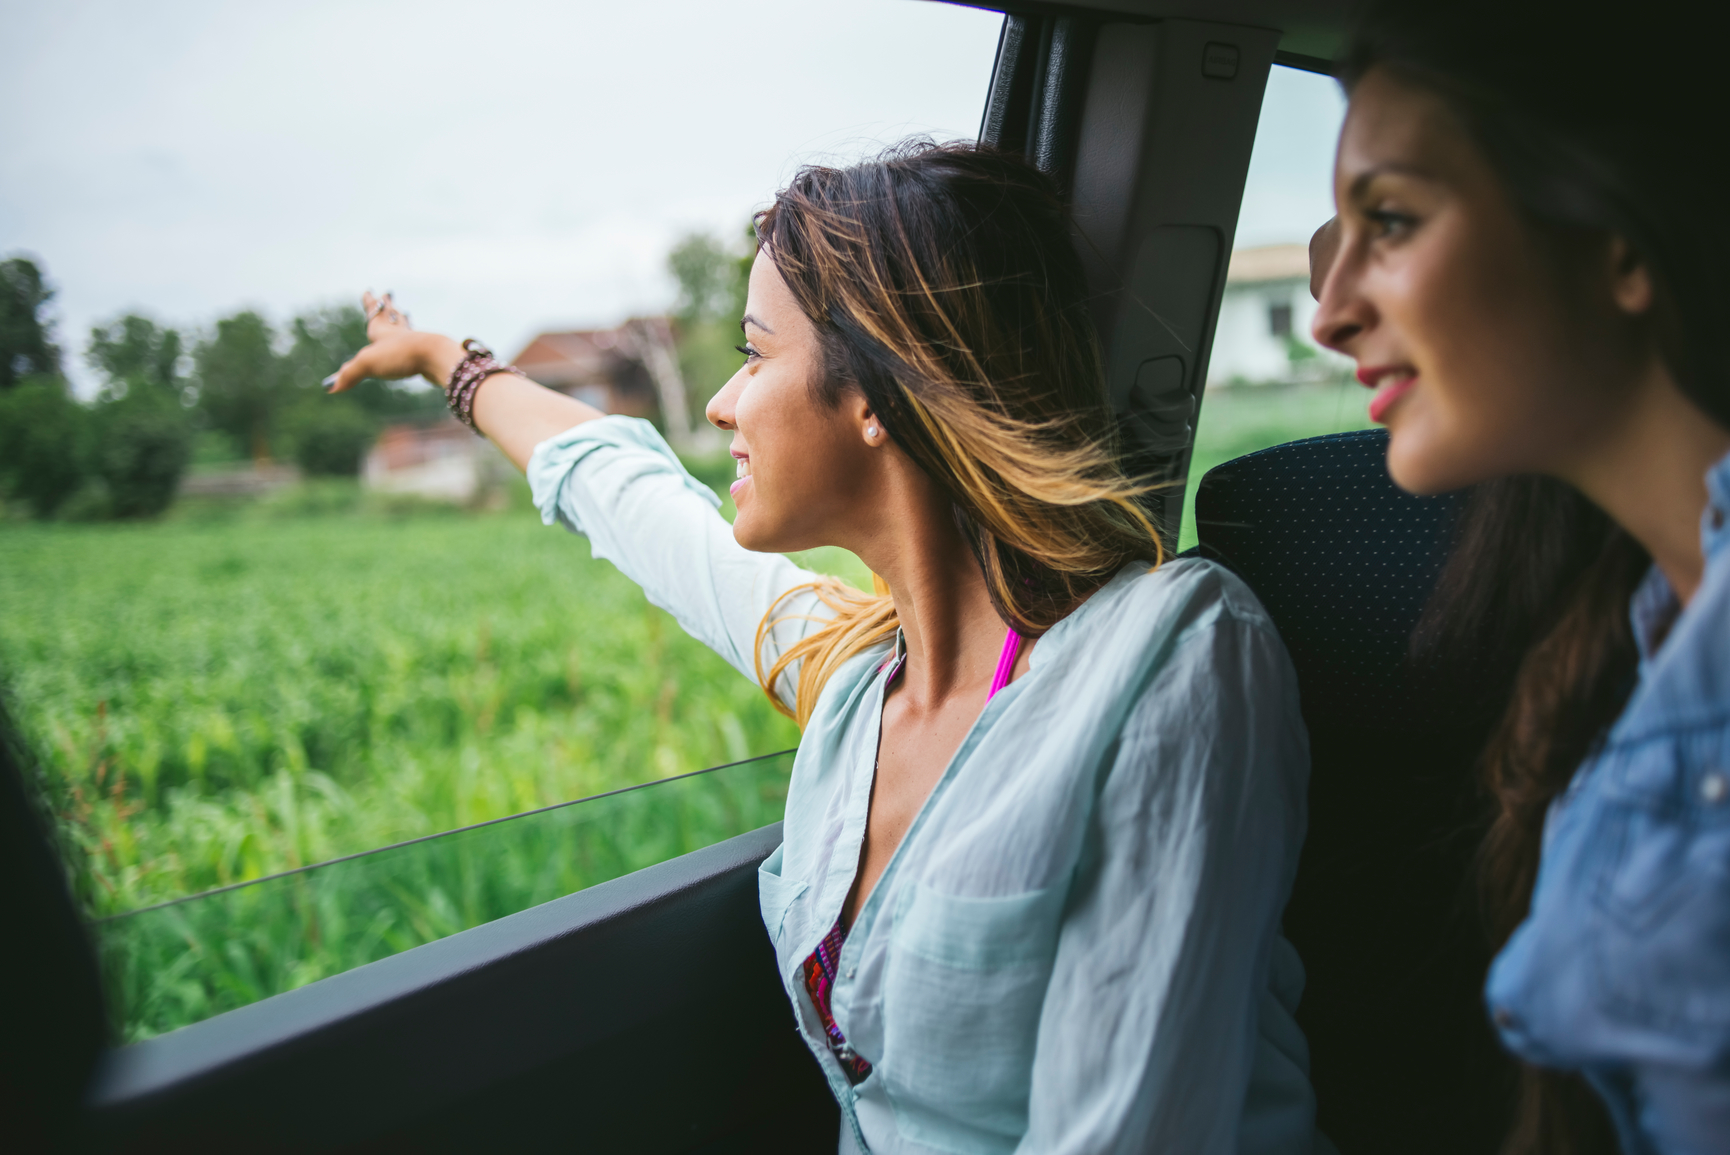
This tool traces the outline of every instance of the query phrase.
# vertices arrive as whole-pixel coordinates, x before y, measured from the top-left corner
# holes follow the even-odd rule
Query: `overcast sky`
[[[193,331],[245,306],[281,321],[306,307],[352,299],[364,288],[394,289],[421,327],[480,337],[511,354],[541,328],[603,325],[669,304],[674,289],[663,264],[669,245],[690,229],[737,231],[802,161],[850,159],[911,133],[972,138],[979,127],[1001,16],[917,0],[668,0],[631,4],[539,0],[246,3],[0,0],[0,36],[10,49],[0,79],[0,256],[22,251],[40,259],[60,293],[53,308],[71,371],[89,389],[81,354],[91,323],[134,309]],[[1331,211],[1327,175],[1342,105],[1331,80],[1275,69],[1237,244],[1301,240]]]

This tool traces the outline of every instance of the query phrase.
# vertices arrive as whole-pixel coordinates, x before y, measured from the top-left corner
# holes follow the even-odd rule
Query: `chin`
[[[742,512],[735,520],[732,527],[735,540],[741,547],[754,552],[789,552],[778,547],[774,540],[774,535],[762,532],[756,523],[758,519]]]
[[[744,518],[737,518],[733,524],[732,529],[735,540],[740,546],[748,550],[759,552],[766,552],[758,542]]]
[[[1424,438],[1418,431],[1410,430],[1403,434],[1390,426],[1390,440],[1386,460],[1389,476],[1399,488],[1413,495],[1426,496],[1450,492],[1485,479],[1475,475],[1468,462],[1461,459],[1462,455],[1451,454],[1433,438]]]

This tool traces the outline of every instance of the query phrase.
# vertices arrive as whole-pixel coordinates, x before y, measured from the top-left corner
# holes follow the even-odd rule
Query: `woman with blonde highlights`
[[[1250,593],[1224,570],[1196,558],[1164,562],[1158,533],[1138,500],[1149,487],[1123,473],[1069,225],[1048,180],[1017,158],[972,145],[910,144],[848,169],[806,168],[760,217],[738,372],[708,404],[709,420],[732,434],[737,518],[731,528],[647,422],[610,416],[524,380],[447,338],[409,331],[389,300],[372,302],[371,343],[335,377],[336,389],[370,376],[448,379],[454,406],[526,469],[542,516],[576,531],[800,722],[803,736],[789,785],[784,844],[760,869],[761,907],[799,1027],[842,1106],[840,1149],[885,1152],[1065,1151],[1310,1152],[1316,1140],[1304,1042],[1292,1019],[1303,971],[1278,929],[1303,833],[1307,756],[1293,673],[1275,630]],[[822,545],[850,548],[879,575],[873,595],[800,570],[782,554]]]

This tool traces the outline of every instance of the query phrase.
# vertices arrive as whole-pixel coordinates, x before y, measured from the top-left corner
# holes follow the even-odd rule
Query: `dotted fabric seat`
[[[1505,1124],[1512,1069],[1491,1036],[1479,994],[1489,954],[1473,900],[1471,865],[1485,811],[1472,763],[1485,738],[1481,716],[1411,670],[1409,640],[1445,560],[1460,496],[1417,498],[1401,492],[1387,476],[1385,431],[1341,433],[1282,445],[1225,463],[1205,475],[1196,497],[1199,552],[1232,568],[1253,588],[1281,632],[1297,670],[1312,754],[1309,830],[1284,925],[1303,959],[1308,977],[1298,1016],[1310,1043],[1320,1128],[1345,1152],[1494,1152]]]
[[[1230,461],[1207,473],[1197,493],[1196,513],[1202,553],[1233,568],[1255,591],[1279,628],[1299,674],[1306,716],[1312,727],[1342,722],[1378,730],[1407,728],[1422,705],[1407,694],[1406,657],[1409,639],[1446,557],[1447,529],[1459,501],[1456,496],[1421,498],[1403,493],[1388,477],[1385,466],[1387,433],[1367,429],[1288,443]]]

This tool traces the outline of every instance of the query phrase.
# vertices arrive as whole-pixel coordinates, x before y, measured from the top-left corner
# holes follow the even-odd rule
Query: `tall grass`
[[[433,832],[788,747],[797,735],[750,683],[689,637],[578,538],[542,527],[533,516],[326,514],[123,527],[7,526],[0,535],[0,670],[28,741],[45,763],[45,785],[70,848],[78,896],[97,917]]]

